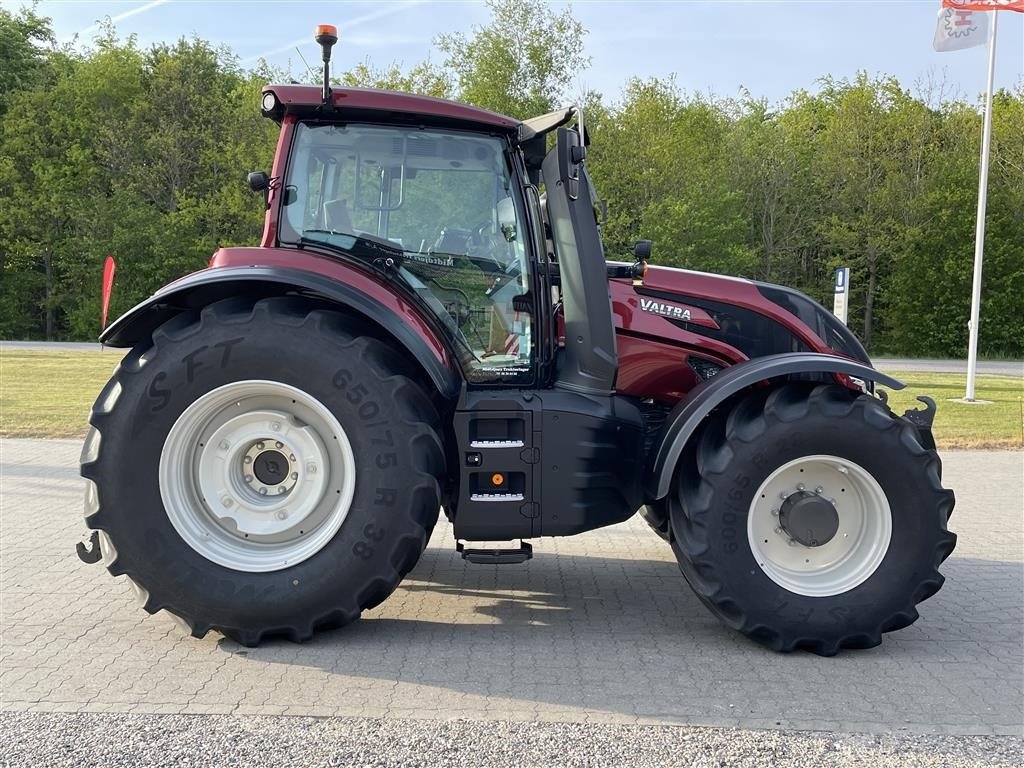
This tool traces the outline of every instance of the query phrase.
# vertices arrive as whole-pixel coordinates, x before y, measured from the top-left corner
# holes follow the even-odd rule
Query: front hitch
[[[90,535],[88,540],[89,544],[87,545],[83,542],[76,543],[76,551],[79,558],[86,564],[93,564],[100,561],[102,557],[101,547],[99,541],[99,531],[93,530]]]
[[[921,437],[922,444],[925,448],[933,451],[936,447],[932,431],[932,426],[936,410],[936,402],[928,396],[919,396],[915,398],[925,406],[921,409],[909,409],[904,413],[902,418],[914,425]]]

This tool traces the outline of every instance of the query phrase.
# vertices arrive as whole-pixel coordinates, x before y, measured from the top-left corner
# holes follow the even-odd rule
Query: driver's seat
[[[325,222],[325,229],[335,232],[347,234],[353,234],[351,219],[347,207],[346,201],[341,199],[334,200],[325,202],[323,207]]]

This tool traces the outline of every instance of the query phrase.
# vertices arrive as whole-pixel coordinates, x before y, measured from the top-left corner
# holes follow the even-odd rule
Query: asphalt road
[[[876,368],[882,371],[896,371],[942,373],[956,373],[966,375],[967,371],[967,360],[913,359],[879,358],[873,358],[873,363]],[[982,375],[1014,376],[1024,378],[1024,361],[1012,361],[978,360],[977,372]]]
[[[818,765],[1018,765],[1024,703],[1024,611],[1022,604],[1024,455],[1012,452],[947,452],[944,477],[960,499],[951,524],[961,538],[945,567],[946,586],[921,607],[921,620],[870,650],[823,658],[807,654],[777,655],[726,629],[704,609],[681,578],[669,548],[638,520],[576,537],[535,541],[535,559],[519,567],[465,564],[453,551],[450,527],[440,523],[421,562],[392,597],[355,624],[300,645],[278,640],[248,650],[211,632],[203,641],[186,637],[165,614],[150,618],[136,606],[129,586],[72,554],[83,529],[76,441],[0,440],[0,710],[0,765],[86,765],[89,744],[103,765],[161,764],[178,732],[183,764],[248,764],[240,729],[275,755],[291,743],[300,764],[439,764],[622,765],[621,753],[634,739],[638,765],[671,765],[697,749],[685,765],[715,765],[724,743],[735,744],[735,764]],[[332,763],[331,734],[343,733],[367,749]],[[122,741],[126,756],[151,744],[151,759],[104,760]],[[506,743],[507,760],[488,746],[487,759],[472,750],[474,738],[489,745]],[[311,729],[310,742],[287,740],[294,729]],[[531,732],[553,751],[536,756]],[[331,718],[316,727],[289,716]],[[558,745],[577,744],[577,752],[558,758]],[[577,737],[584,724],[593,731],[587,747]],[[379,761],[364,759],[377,743]],[[423,762],[400,756],[421,753]]]

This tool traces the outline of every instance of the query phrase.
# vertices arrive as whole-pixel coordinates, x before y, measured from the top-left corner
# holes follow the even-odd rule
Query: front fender
[[[196,272],[168,285],[118,318],[99,336],[102,344],[115,347],[129,347],[148,337],[157,327],[182,312],[197,310],[213,302],[247,293],[269,296],[290,293],[300,293],[325,299],[374,322],[393,337],[420,365],[444,397],[451,398],[459,392],[459,378],[451,367],[445,345],[425,320],[416,313],[408,302],[388,292],[378,284],[367,281],[366,285],[353,286],[338,279],[306,270],[275,266],[247,266],[243,267],[220,267]]]
[[[668,495],[676,465],[687,443],[712,411],[730,397],[751,386],[765,380],[789,375],[815,373],[839,373],[885,385],[894,390],[904,389],[904,384],[870,367],[842,357],[822,354],[801,352],[772,355],[748,360],[729,367],[692,390],[688,396],[674,407],[667,418],[665,430],[649,464],[645,487],[647,498],[651,500],[661,499]]]

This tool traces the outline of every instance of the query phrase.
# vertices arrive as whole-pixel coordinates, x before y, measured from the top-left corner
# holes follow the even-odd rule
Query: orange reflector
[[[500,473],[496,473],[492,475],[491,481],[493,485],[498,486],[504,483],[505,477]]]
[[[317,37],[323,35],[329,35],[337,38],[337,27],[333,25],[327,25],[325,24],[316,26],[315,35]]]

